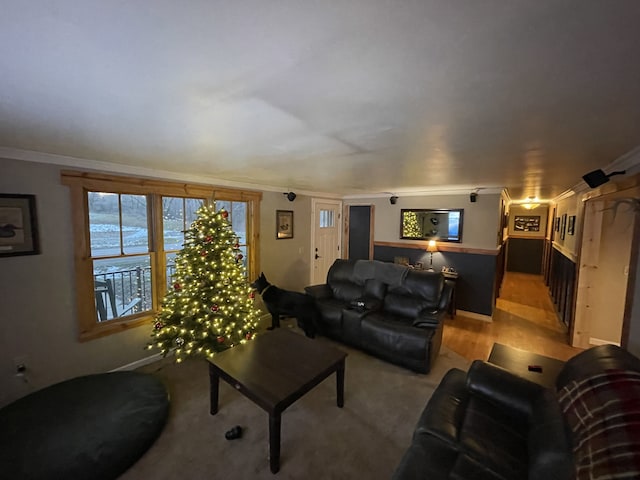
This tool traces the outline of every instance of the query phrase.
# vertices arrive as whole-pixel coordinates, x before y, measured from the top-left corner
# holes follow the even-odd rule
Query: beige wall
[[[511,204],[509,212],[509,235],[512,236],[536,238],[544,238],[546,233],[548,213],[549,209],[547,205],[541,205],[534,209],[527,209],[520,205],[516,204]],[[531,231],[529,232],[518,231],[514,228],[516,216],[524,216],[528,217],[533,216],[540,216],[540,228],[538,232]]]
[[[395,205],[390,204],[388,197],[379,197],[352,199],[345,199],[345,205],[375,205],[375,227],[374,240],[382,242],[413,242],[400,239],[400,211],[405,208],[450,209],[464,208],[463,218],[462,243],[458,245],[470,248],[487,249],[495,249],[498,243],[500,224],[500,194],[479,194],[475,203],[470,202],[469,193],[462,195],[413,196],[399,197]]]
[[[282,193],[264,192],[261,204],[261,216],[260,261],[261,269],[269,281],[281,288],[297,291],[303,291],[304,287],[310,284],[310,251],[311,239],[310,235],[311,225],[311,197],[299,194],[292,203]],[[294,237],[290,239],[276,239],[276,210],[292,210],[294,214]]]
[[[40,164],[0,159],[0,193],[36,194],[37,213],[42,254],[0,258],[0,290],[1,294],[0,323],[0,405],[49,384],[78,375],[105,371],[122,366],[149,355],[144,349],[150,334],[148,327],[141,327],[81,344],[77,339],[74,288],[74,272],[72,252],[72,232],[68,189],[60,184],[59,167]],[[28,384],[15,376],[14,358],[26,356]]]
[[[98,339],[81,343],[77,339],[74,287],[73,245],[69,193],[60,181],[60,167],[38,163],[0,159],[0,193],[36,194],[39,230],[42,253],[38,255],[0,258],[0,406],[34,390],[74,376],[108,371],[148,357],[151,353],[144,348],[149,340],[150,326],[143,326]],[[281,193],[265,192],[261,205],[260,246],[261,269],[272,283],[287,289],[302,291],[309,283],[311,198],[300,194],[292,203]],[[275,240],[275,209],[294,210],[294,239]],[[26,357],[28,384],[15,376],[15,357]]]

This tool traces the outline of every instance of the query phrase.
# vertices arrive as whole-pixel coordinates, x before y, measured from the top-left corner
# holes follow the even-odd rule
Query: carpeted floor
[[[418,374],[382,361],[320,336],[316,341],[327,342],[347,351],[345,386],[345,405],[342,410],[336,406],[335,374],[331,376],[287,409],[282,416],[281,469],[277,475],[270,474],[268,458],[268,416],[266,412],[237,392],[224,381],[220,382],[220,407],[217,416],[209,415],[208,370],[206,362],[193,360],[177,365],[168,359],[146,366],[140,370],[158,375],[166,384],[171,396],[171,410],[168,422],[160,437],[141,459],[122,476],[120,480],[165,479],[322,479],[389,479],[410,441],[417,419],[436,386],[448,369],[456,367],[466,370],[470,364],[467,360],[443,347],[431,373],[427,375]],[[241,439],[225,440],[224,432],[238,424],[245,430]]]

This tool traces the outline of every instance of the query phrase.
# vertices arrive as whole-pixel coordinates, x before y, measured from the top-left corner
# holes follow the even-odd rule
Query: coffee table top
[[[279,328],[259,335],[253,340],[220,353],[208,360],[219,375],[267,411],[282,410],[337,369],[347,356],[346,352],[325,344],[317,340],[313,340],[283,328]]]

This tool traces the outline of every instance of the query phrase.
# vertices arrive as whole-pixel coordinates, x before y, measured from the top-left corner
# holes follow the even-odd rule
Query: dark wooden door
[[[361,259],[368,260],[372,258],[371,241],[373,235],[372,226],[372,206],[349,206],[349,232],[348,255],[349,259],[359,260]]]

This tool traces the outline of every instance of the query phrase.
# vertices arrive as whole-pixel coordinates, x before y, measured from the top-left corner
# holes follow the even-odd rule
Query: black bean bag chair
[[[0,409],[0,477],[15,479],[115,479],[136,462],[153,443],[165,425],[169,410],[169,398],[164,385],[154,376],[137,372],[125,371],[79,377],[53,385],[24,397]]]

